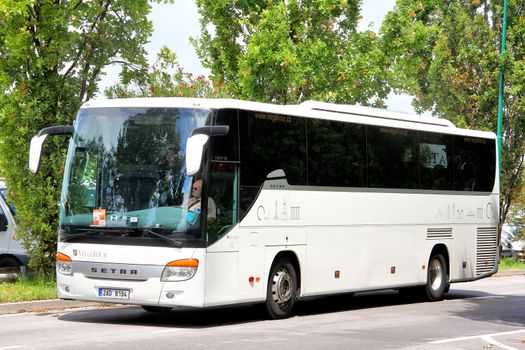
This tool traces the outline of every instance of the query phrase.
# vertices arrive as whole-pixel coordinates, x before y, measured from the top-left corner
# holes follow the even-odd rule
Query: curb
[[[68,300],[55,299],[53,300],[44,300],[12,303],[0,304],[0,315],[9,314],[25,313],[36,312],[44,312],[53,311],[76,308],[94,307],[98,306],[107,305],[102,303],[94,302],[86,302],[82,301]]]
[[[525,275],[525,270],[505,270],[503,271],[499,271],[494,275],[491,277],[499,277],[512,276],[516,276]]]

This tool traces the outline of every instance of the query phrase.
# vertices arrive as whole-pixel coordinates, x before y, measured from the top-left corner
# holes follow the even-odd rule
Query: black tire
[[[268,280],[265,308],[267,315],[272,319],[279,319],[286,318],[290,316],[297,297],[297,291],[298,287],[297,276],[294,266],[287,260],[278,260],[273,265],[270,272]]]
[[[429,301],[438,301],[442,299],[444,294],[449,288],[449,284],[447,267],[445,259],[442,254],[437,254],[432,256],[429,262],[427,273],[427,282],[425,288],[427,297]]]
[[[153,313],[166,313],[171,311],[173,309],[170,307],[152,306],[143,305],[141,306],[145,311]]]
[[[0,268],[16,268],[21,266],[21,264],[19,260],[15,258],[11,257],[3,257],[5,258],[0,258]]]

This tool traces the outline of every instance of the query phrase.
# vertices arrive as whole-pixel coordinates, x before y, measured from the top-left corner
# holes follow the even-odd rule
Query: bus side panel
[[[417,284],[418,263],[417,258],[417,253],[419,249],[417,236],[418,237],[419,226],[399,226],[395,225],[390,227],[380,226],[371,226],[367,227],[369,257],[367,274],[368,280],[365,288],[370,289],[396,287]]]
[[[364,227],[329,227],[313,226],[308,228],[308,240],[306,268],[304,269],[303,290],[305,296],[320,294],[358,290],[366,285],[368,280],[367,271],[369,262],[368,235]]]
[[[222,252],[208,252],[207,256],[205,292],[205,306],[210,306],[232,304],[239,302],[238,293],[238,251],[224,251]]]
[[[298,269],[298,273],[302,270],[305,260],[306,232],[303,227],[283,226],[276,226],[274,227],[245,227],[241,228],[239,238],[240,245],[239,262],[239,297],[244,301],[263,301],[266,296],[266,290],[269,272],[273,263],[280,252],[286,255],[291,254],[295,255],[299,263]]]
[[[466,280],[475,278],[476,274],[476,228],[472,226],[464,226],[456,225],[454,228],[454,244],[452,245],[450,261],[450,275],[449,277],[451,281],[460,280]]]
[[[291,227],[269,228],[236,227],[220,240],[226,242],[238,239],[239,250],[220,249],[219,247],[229,247],[226,243],[215,245],[208,248],[206,260],[206,285],[205,306],[213,306],[264,301],[266,297],[266,290],[271,266],[279,253],[295,255],[299,264],[297,273],[303,276],[306,257],[306,250],[304,229]],[[285,244],[288,238],[289,244]]]
[[[325,229],[318,227],[309,228],[309,232],[307,256],[307,276],[305,280],[305,294],[310,295],[365,290],[404,286],[424,283],[426,276],[419,276],[418,270],[423,265],[418,263],[421,259],[428,261],[428,253],[418,254],[421,250],[417,241],[419,227],[409,226],[396,226],[391,228],[371,226],[354,226]]]
[[[242,300],[260,301],[264,300],[265,294],[266,278],[264,272],[265,261],[264,239],[268,230],[260,227],[248,227],[240,229],[239,240],[240,247],[238,282],[239,286],[238,290],[239,296]]]
[[[479,256],[485,259],[476,246],[478,235],[490,249],[497,249],[494,239],[496,234],[484,233],[484,229],[492,230],[497,227],[497,212],[489,208],[497,208],[497,195],[470,194],[408,193],[365,191],[347,192],[321,191],[271,191],[263,190],[252,207],[239,225],[246,230],[246,235],[258,234],[258,239],[266,245],[283,245],[287,236],[288,244],[301,243],[292,232],[300,232],[301,228],[307,232],[306,266],[301,266],[303,292],[305,296],[417,285],[424,285],[427,279],[428,265],[433,249],[439,245],[443,246],[448,257],[451,281],[470,280],[481,277]],[[251,253],[246,255],[243,266],[253,259]],[[271,264],[271,257],[264,256],[266,264]],[[487,269],[491,268],[491,262],[487,260]],[[241,276],[241,283],[247,277]]]

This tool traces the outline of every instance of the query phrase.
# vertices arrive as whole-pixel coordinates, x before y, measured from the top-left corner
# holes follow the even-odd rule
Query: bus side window
[[[304,119],[292,116],[244,111],[240,111],[239,126],[241,167],[240,172],[240,208],[244,216],[252,206],[256,199],[260,189],[266,179],[268,174],[277,169],[282,169],[286,174],[288,184],[302,186],[307,185],[306,123]]]
[[[425,132],[419,132],[419,145],[420,159],[419,163],[420,181],[420,189],[429,190],[453,190],[453,163],[452,158],[453,154],[452,145],[452,136],[435,133]]]
[[[246,213],[251,207],[261,188],[260,186],[249,186],[241,184],[240,189],[239,204],[240,214],[240,218],[243,218]]]
[[[368,186],[380,188],[396,188],[411,189],[418,188],[419,184],[419,179],[417,139],[417,135],[416,131],[400,129],[375,126],[368,126],[367,131],[368,169]]]
[[[364,126],[356,124],[314,119],[308,121],[307,135],[308,177],[308,186],[347,187],[359,187],[366,186],[366,157],[365,130]]]
[[[486,191],[488,192],[493,190],[496,159],[494,140],[489,140],[475,137],[457,136],[454,139],[454,146],[455,190],[464,191]]]

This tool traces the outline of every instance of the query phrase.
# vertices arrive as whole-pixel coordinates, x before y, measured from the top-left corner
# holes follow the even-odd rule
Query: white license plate
[[[116,299],[120,299],[129,300],[130,298],[130,291],[126,289],[119,289],[103,288],[99,288],[98,293],[98,297],[101,298]]]

